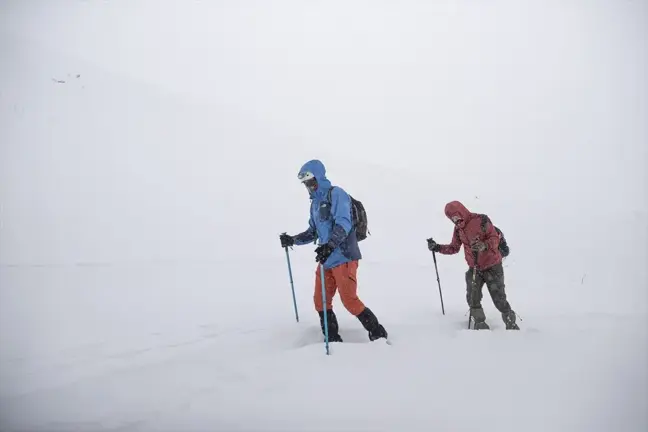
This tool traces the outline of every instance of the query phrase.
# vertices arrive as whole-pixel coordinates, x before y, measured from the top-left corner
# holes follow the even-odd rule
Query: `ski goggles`
[[[304,182],[312,179],[314,180],[315,179],[314,174],[308,171],[303,171],[305,172],[300,172],[298,175],[298,179],[302,182]]]
[[[309,191],[314,192],[317,188],[317,181],[313,174],[310,172],[300,172],[298,175],[299,180],[302,182]]]
[[[453,215],[451,218],[451,220],[455,225],[462,221],[463,219],[458,215]]]

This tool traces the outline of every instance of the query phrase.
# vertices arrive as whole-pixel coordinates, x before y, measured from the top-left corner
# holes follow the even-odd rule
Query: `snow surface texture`
[[[648,167],[647,6],[639,1],[342,2],[30,1],[4,0],[0,14],[0,431],[517,431],[648,431],[648,276]],[[359,272],[359,294],[389,330],[393,345],[369,342],[359,323],[334,300],[345,344],[336,344],[326,357],[312,302],[315,263],[311,246],[291,250],[300,322],[295,323],[285,258],[277,237],[283,230],[295,234],[306,227],[309,200],[295,177],[301,164],[312,157],[324,160],[331,180],[362,200],[368,209],[372,236],[361,245],[364,256]],[[523,319],[520,332],[507,332],[486,291],[483,303],[493,332],[466,331],[463,256],[438,257],[446,310],[443,317],[427,237],[449,242],[453,228],[442,212],[445,203],[457,198],[474,211],[487,213],[506,234],[513,252],[505,263],[509,300]]]

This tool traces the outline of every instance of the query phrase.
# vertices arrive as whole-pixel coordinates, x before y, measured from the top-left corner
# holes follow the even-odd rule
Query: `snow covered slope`
[[[635,2],[434,2],[428,6],[413,2],[184,2],[176,1],[83,2],[53,1],[4,1],[0,10],[0,361],[0,431],[262,431],[430,431],[645,431],[648,427],[648,271],[648,114],[646,5]],[[361,244],[364,257],[359,270],[360,296],[381,318],[394,344],[369,343],[357,320],[335,301],[344,342],[326,356],[312,303],[315,256],[309,246],[291,252],[301,323],[295,323],[284,252],[279,246],[278,233],[302,231],[307,223],[308,199],[295,176],[303,161],[320,157],[331,178],[367,205],[372,236]],[[447,315],[441,315],[434,270],[424,239],[450,240],[452,227],[443,214],[444,203],[454,199],[490,216],[506,234],[513,252],[505,263],[509,300],[522,318],[520,332],[506,332],[486,292],[483,303],[493,332],[466,331],[462,255],[438,258]]]

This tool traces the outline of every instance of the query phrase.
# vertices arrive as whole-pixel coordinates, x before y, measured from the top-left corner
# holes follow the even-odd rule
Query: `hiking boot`
[[[482,307],[478,307],[470,309],[470,314],[472,318],[473,322],[473,330],[486,330],[491,329],[485,321],[486,318]]]
[[[329,342],[344,342],[339,334],[339,329],[337,319],[335,313],[331,310],[327,310],[328,338]],[[323,333],[325,336],[324,317],[324,312],[318,312],[320,317],[320,325]]]
[[[508,330],[518,330],[520,329],[518,325],[516,323],[516,316],[515,311],[511,310],[507,313],[502,313],[502,318],[506,326],[507,331]]]
[[[490,328],[488,324],[484,321],[479,321],[481,322],[474,322],[473,327],[474,330],[489,330]]]
[[[388,339],[388,334],[382,325],[379,323],[377,318],[373,312],[367,307],[357,316],[357,317],[363,326],[368,332],[369,339],[372,341],[382,338]]]
[[[340,335],[338,334],[333,335],[329,334],[329,342],[343,342],[343,341]]]
[[[369,337],[370,341],[374,341],[381,338],[387,339],[388,338],[388,334],[382,325],[378,324],[378,326],[374,329],[370,331],[369,332]]]

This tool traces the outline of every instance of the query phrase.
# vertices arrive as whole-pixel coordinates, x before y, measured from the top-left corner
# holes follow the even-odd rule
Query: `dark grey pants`
[[[482,271],[477,271],[473,286],[473,267],[466,272],[467,302],[471,309],[482,309],[481,303],[482,297],[482,289],[484,284],[486,284],[495,307],[503,314],[507,314],[511,311],[511,307],[507,299],[505,291],[504,273],[502,264],[501,263]]]

